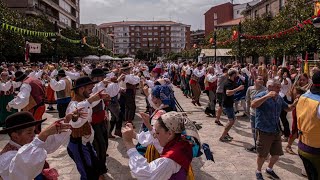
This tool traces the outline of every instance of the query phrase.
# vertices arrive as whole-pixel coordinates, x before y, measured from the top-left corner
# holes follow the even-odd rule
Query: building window
[[[136,36],[140,36],[140,33],[136,33]]]
[[[158,41],[158,38],[154,38],[154,41]]]
[[[218,25],[217,24],[217,20],[214,20],[214,26]]]
[[[131,27],[131,30],[134,30],[134,27]]]
[[[147,30],[147,27],[142,27],[143,30]]]
[[[214,19],[218,19],[217,14],[218,13],[214,13]]]
[[[152,29],[151,25],[149,28],[148,26],[148,30],[152,30]]]
[[[144,32],[143,35],[146,36],[147,34],[148,33]]]
[[[147,38],[143,38],[142,41],[147,41]]]
[[[153,27],[154,30],[157,30],[159,28],[157,27]]]
[[[136,38],[136,42],[140,42],[140,39],[138,38]]]
[[[144,47],[146,47],[148,45],[144,43],[144,44],[141,45]]]
[[[238,9],[237,12],[238,15],[240,13]]]
[[[269,6],[271,5],[267,4],[266,7],[266,13],[270,12],[269,11]]]
[[[163,42],[166,40],[163,38],[160,39],[162,43]]]
[[[167,31],[166,35],[170,35],[169,31],[168,33]]]
[[[165,30],[164,29],[164,27],[161,27],[161,31]]]
[[[166,43],[166,46],[170,46],[170,44],[168,43]]]
[[[152,32],[149,32],[148,35],[151,36],[152,36]]]
[[[131,33],[131,36],[134,36],[135,33]]]
[[[158,35],[158,32],[154,32],[154,35]]]
[[[254,17],[257,18],[258,16],[258,10],[255,10],[254,13]]]
[[[166,27],[166,30],[170,30],[170,27]]]
[[[60,7],[61,7],[66,11],[70,13],[71,13],[71,6],[68,4],[63,0],[59,0],[59,3]]]

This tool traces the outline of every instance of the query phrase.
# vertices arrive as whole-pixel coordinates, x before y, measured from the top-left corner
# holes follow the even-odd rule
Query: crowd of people
[[[191,163],[192,159],[201,155],[201,143],[197,127],[186,115],[175,97],[174,88],[180,88],[184,96],[195,106],[202,106],[200,99],[201,94],[205,94],[209,97],[204,113],[213,119],[217,125],[225,128],[218,140],[225,143],[232,141],[233,137],[229,133],[239,114],[250,119],[253,139],[253,146],[246,149],[247,151],[257,153],[257,162],[256,179],[263,180],[262,167],[265,160],[270,159],[265,174],[275,179],[280,179],[273,170],[274,165],[283,153],[282,142],[288,143],[284,151],[291,154],[297,154],[291,149],[295,139],[299,138],[298,153],[302,160],[309,179],[320,179],[320,146],[318,138],[320,130],[320,68],[315,66],[310,74],[302,73],[300,69],[292,65],[285,67],[273,65],[243,63],[235,62],[227,64],[219,62],[197,62],[185,60],[170,62],[147,62],[143,61],[123,62],[105,62],[76,64],[63,61],[56,63],[2,63],[0,67],[1,78],[0,89],[0,124],[3,128],[0,133],[9,135],[10,140],[0,153],[0,175],[2,179],[57,179],[59,173],[46,162],[46,155],[53,152],[66,142],[68,154],[76,165],[82,179],[103,179],[108,170],[106,162],[109,138],[121,137],[127,150],[132,175],[138,179],[194,179]],[[136,113],[136,93],[140,93],[145,97],[146,111],[138,113],[143,122],[140,132],[136,132],[136,128],[133,124]],[[56,104],[59,120],[43,129],[41,125],[45,111],[49,113],[55,110],[53,104]],[[287,113],[292,111],[292,128],[290,128]],[[223,113],[229,121],[225,125],[220,121]],[[133,138],[137,140],[139,144],[134,144]]]

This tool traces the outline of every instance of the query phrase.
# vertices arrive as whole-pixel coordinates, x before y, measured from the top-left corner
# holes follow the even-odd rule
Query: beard
[[[87,92],[89,91],[85,91],[84,90],[83,95],[85,98],[89,98],[90,97],[90,93]]]

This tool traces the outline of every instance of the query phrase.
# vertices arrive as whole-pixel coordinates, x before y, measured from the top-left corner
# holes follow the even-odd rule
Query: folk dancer
[[[100,100],[108,97],[108,95],[104,93],[100,92],[93,94],[95,95],[90,96],[95,83],[89,77],[86,76],[78,78],[75,82],[75,85],[73,89],[75,94],[67,109],[67,114],[76,110],[83,109],[83,112],[88,115],[84,117],[78,116],[73,116],[70,124],[72,128],[72,132],[70,137],[70,141],[67,148],[68,153],[75,163],[81,177],[80,180],[85,180],[89,179],[96,180],[103,177],[102,176],[106,171],[105,164],[98,160],[97,156],[94,149],[92,145],[94,138],[94,131],[91,125],[92,119],[92,108],[96,106],[100,101]]]
[[[27,77],[27,75],[20,71],[15,72],[16,82],[22,82],[22,84],[20,88],[20,91],[17,96],[13,100],[8,103],[7,107],[7,111],[11,112],[12,107],[14,109],[20,109],[23,111],[28,111],[32,113],[33,115],[36,121],[37,121],[41,120],[43,115],[45,111],[45,106],[44,102],[45,96],[45,91],[44,87],[39,79],[35,79],[31,77]],[[39,133],[41,130],[41,125],[39,124],[36,128],[36,133]]]

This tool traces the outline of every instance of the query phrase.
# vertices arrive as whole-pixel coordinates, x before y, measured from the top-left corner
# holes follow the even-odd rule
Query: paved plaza
[[[191,100],[184,97],[179,89],[175,89],[175,93],[176,97],[185,111],[188,111],[188,115],[190,119],[198,123],[202,124],[202,128],[199,132],[201,138],[201,142],[209,144],[214,154],[215,163],[211,161],[207,161],[204,155],[193,160],[192,164],[196,180],[246,180],[255,179],[256,161],[256,154],[250,153],[245,150],[245,147],[250,147],[253,143],[250,125],[248,118],[238,117],[238,120],[230,131],[230,135],[234,137],[233,141],[229,143],[223,143],[218,140],[224,128],[215,124],[213,117],[208,117],[203,112],[208,98],[203,94],[201,97],[202,107],[196,107],[191,104]],[[109,139],[109,144],[107,162],[109,171],[105,179],[127,180],[132,179],[128,165],[128,158],[121,137],[114,139]],[[74,163],[68,155],[65,145],[54,153],[49,155],[48,160],[50,166],[56,168],[59,172],[61,180],[78,180],[80,177]],[[274,168],[275,172],[284,180],[291,179],[289,180],[307,179],[301,175],[301,169],[303,165],[300,159],[297,155],[292,155],[285,153],[276,164]],[[145,112],[145,98],[139,93],[136,99],[137,105],[137,112]],[[47,125],[57,119],[58,114],[55,112],[50,114],[45,113],[44,117],[49,119],[43,125]],[[0,135],[0,150],[4,147],[9,138],[7,135]],[[136,127],[140,127],[141,121],[137,116],[134,122]],[[223,115],[221,123],[226,124],[227,120]],[[293,147],[293,151],[297,152],[296,142]],[[265,169],[267,165],[266,162],[262,169]],[[287,143],[283,143],[284,148]]]

